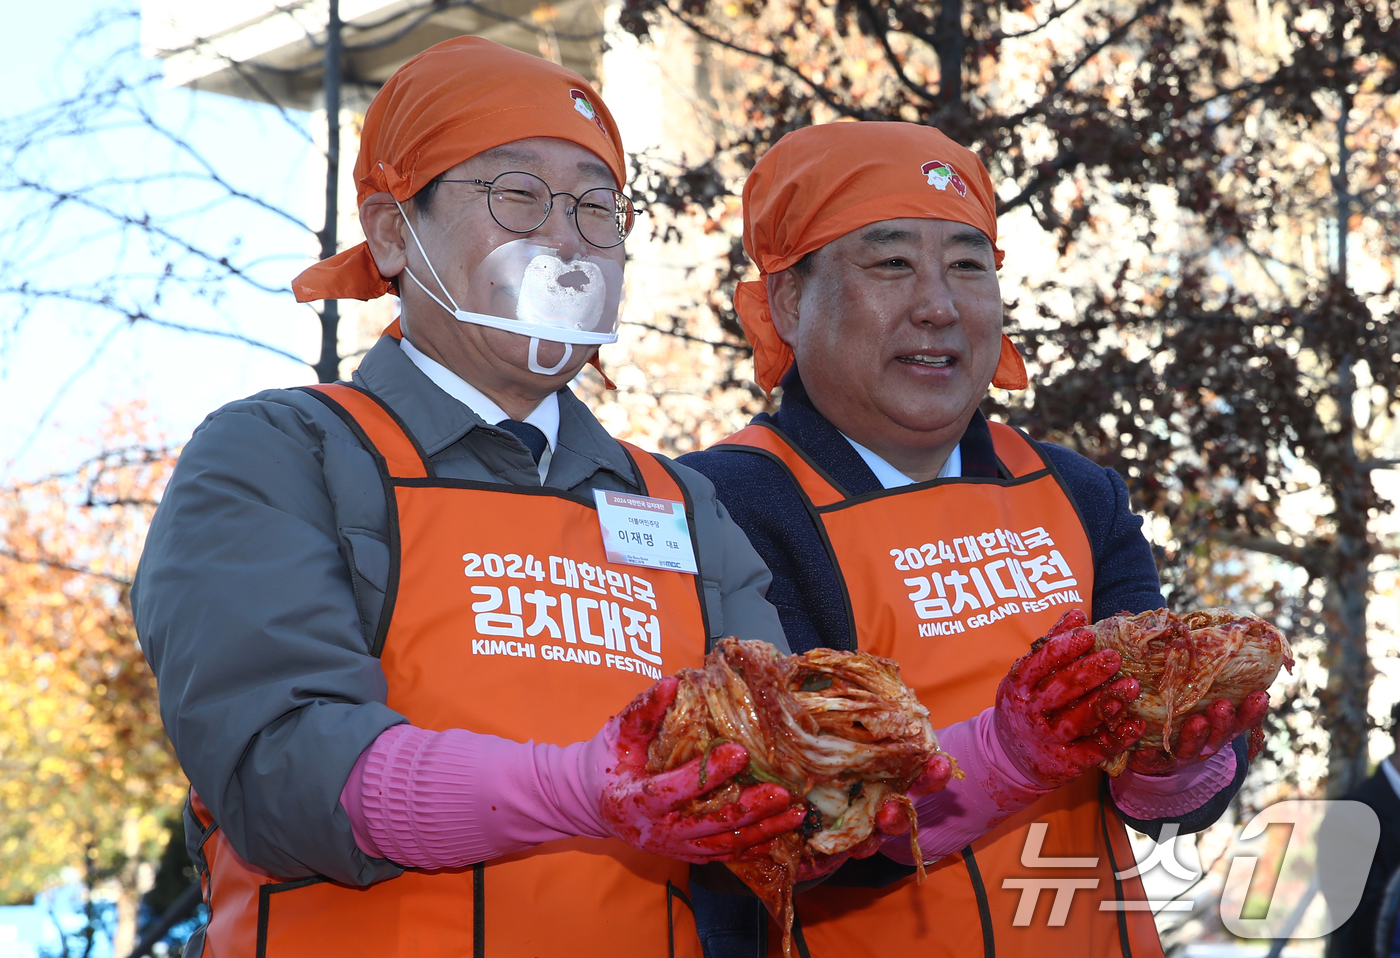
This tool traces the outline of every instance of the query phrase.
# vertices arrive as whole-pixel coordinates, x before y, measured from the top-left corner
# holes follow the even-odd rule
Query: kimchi
[[[1237,709],[1249,694],[1269,688],[1284,665],[1291,673],[1294,661],[1287,638],[1272,624],[1252,614],[1218,609],[1192,612],[1180,618],[1164,609],[1107,618],[1091,626],[1096,636],[1096,649],[1112,648],[1122,655],[1121,673],[1139,680],[1142,694],[1128,706],[1128,714],[1146,720],[1146,731],[1134,748],[1159,749],[1171,754],[1175,746],[1175,736],[1184,717],[1204,711],[1215,699],[1228,699]],[[1131,756],[1127,751],[1104,765],[1111,776],[1121,773]]]
[[[725,864],[759,896],[784,931],[784,952],[789,952],[793,889],[804,861],[817,867],[869,839],[877,812],[887,800],[901,804],[910,822],[910,839],[915,861],[921,862],[916,815],[906,793],[939,748],[927,710],[901,680],[896,662],[864,653],[817,649],[801,655],[785,655],[766,643],[726,638],[708,655],[703,669],[682,669],[676,698],[649,750],[647,769],[652,772],[668,771],[706,754],[721,743],[738,743],[746,749],[750,763],[745,773],[680,810],[687,814],[703,814],[736,801],[743,788],[756,782],[780,783],[809,808],[803,827],[757,847],[750,858]]]

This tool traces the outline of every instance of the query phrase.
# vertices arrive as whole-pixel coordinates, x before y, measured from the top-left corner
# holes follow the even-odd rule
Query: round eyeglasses
[[[584,240],[596,248],[610,248],[621,244],[633,228],[637,211],[630,198],[618,191],[607,188],[590,189],[579,196],[564,192],[553,192],[544,180],[530,173],[514,171],[503,173],[489,181],[478,179],[444,179],[439,182],[474,184],[487,190],[488,209],[496,223],[512,233],[530,233],[544,225],[552,210],[554,197],[565,196],[574,202],[566,210]]]

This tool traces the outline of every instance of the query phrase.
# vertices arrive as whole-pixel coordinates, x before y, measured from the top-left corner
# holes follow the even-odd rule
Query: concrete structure
[[[146,55],[164,60],[169,83],[255,100],[272,100],[286,109],[313,110],[320,104],[323,50],[329,7],[328,0],[223,0],[217,4],[184,0],[142,0],[142,46]],[[445,0],[342,0],[339,13],[344,26],[345,85],[372,93],[405,61],[432,44],[460,35],[479,35],[521,50],[546,57],[593,78],[602,35],[602,6],[593,0],[562,0],[558,5],[531,0],[491,0],[484,2]]]

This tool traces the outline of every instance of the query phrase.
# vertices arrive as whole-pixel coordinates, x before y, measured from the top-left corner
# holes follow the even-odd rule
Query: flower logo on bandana
[[[967,192],[966,184],[949,163],[939,160],[932,160],[922,165],[921,170],[927,177],[927,183],[940,191],[945,191],[950,184],[960,196],[966,197]]]
[[[606,136],[607,131],[600,117],[585,93],[578,89],[570,89],[570,95],[573,100],[574,108],[585,118],[593,121]]]

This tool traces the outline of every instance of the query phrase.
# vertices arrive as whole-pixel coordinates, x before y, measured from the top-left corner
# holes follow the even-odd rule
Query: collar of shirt
[[[408,338],[399,341],[404,354],[431,380],[446,393],[463,404],[486,423],[492,425],[510,417],[499,405],[471,384],[415,347]],[[558,440],[560,418],[557,394],[551,393],[523,420],[539,429],[547,439],[547,448],[541,456],[538,466],[541,483],[547,475],[550,462]]]
[[[1381,766],[1386,778],[1397,797],[1400,797],[1400,773],[1388,757],[1381,762]]]
[[[884,489],[867,463],[837,428],[820,415],[807,394],[795,368],[784,378],[780,409],[772,415],[759,413],[754,422],[769,423],[780,430],[819,465],[846,496],[858,496]],[[980,412],[975,412],[957,447],[961,462],[959,478],[1004,478],[995,453],[990,428]]]
[[[867,464],[885,490],[916,483],[913,479],[903,474],[877,454],[842,433],[843,437]],[[960,478],[962,474],[961,445],[955,447],[945,462],[936,478]]]
[[[394,411],[444,477],[523,484],[540,481],[537,467],[521,473],[518,457],[510,454],[494,428],[484,428],[476,439],[471,436],[483,422],[467,405],[450,397],[419,368],[402,349],[399,339],[384,335],[367,353],[352,375],[354,384],[376,396]],[[558,438],[544,485],[565,490],[603,488],[639,493],[642,487],[635,466],[620,443],[610,436],[585,404],[566,387],[556,393],[559,417]],[[842,448],[864,472],[869,470],[843,441]],[[607,478],[596,475],[601,469],[611,473],[623,485],[613,486]]]

